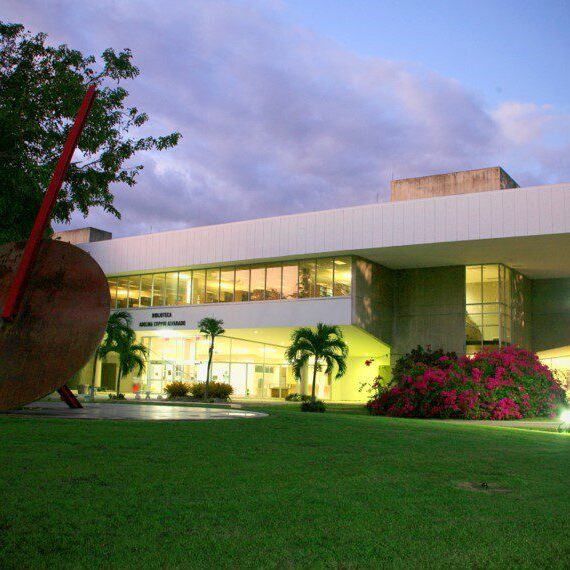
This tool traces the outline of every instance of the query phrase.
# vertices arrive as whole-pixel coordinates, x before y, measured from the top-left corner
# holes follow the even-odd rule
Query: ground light
[[[570,431],[570,409],[566,409],[561,412],[560,417],[561,424],[559,426],[558,430],[561,431]]]

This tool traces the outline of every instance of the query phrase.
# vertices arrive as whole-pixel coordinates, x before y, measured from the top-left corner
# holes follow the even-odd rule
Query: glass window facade
[[[205,303],[206,271],[204,270],[197,270],[192,272],[192,304],[200,304]]]
[[[298,263],[287,263],[283,264],[282,273],[282,299],[293,299],[298,297]]]
[[[242,302],[249,301],[249,295],[250,273],[249,269],[244,269],[238,268],[235,272],[235,283],[234,298],[235,302]]]
[[[282,265],[275,265],[266,267],[266,276],[265,299],[272,300],[276,300],[281,299],[282,285]]]
[[[220,302],[234,302],[234,290],[235,270],[223,268],[220,274]]]
[[[117,278],[117,287],[116,308],[128,308],[128,277]]]
[[[230,383],[234,389],[233,397],[272,398],[283,398],[289,393],[298,392],[302,389],[284,358],[285,347],[283,346],[223,336],[216,338],[212,369],[212,380]],[[149,350],[148,363],[141,389],[153,393],[162,393],[166,384],[174,380],[186,382],[204,382],[206,377],[209,341],[201,336],[163,338],[156,336],[146,336],[139,339]],[[328,397],[326,378],[318,376],[318,388],[320,397]]]
[[[315,296],[324,297],[329,297],[333,295],[333,273],[334,263],[333,259],[317,259],[316,285]]]
[[[192,302],[192,272],[188,271],[179,272],[179,277],[177,299],[177,305],[190,305]]]
[[[165,273],[165,305],[176,305],[178,298],[178,273]]]
[[[152,306],[152,298],[153,276],[151,275],[141,275],[140,296],[140,301],[139,305],[142,307],[148,307]]]
[[[303,260],[299,262],[299,292],[298,296],[301,298],[308,298],[317,296],[315,293],[316,267],[316,260]]]
[[[521,297],[520,304],[523,304],[521,288],[516,285],[522,280],[522,276],[504,265],[496,264],[466,266],[466,344],[468,353],[476,352],[485,346],[499,346],[512,343],[513,313],[513,296]]]
[[[265,267],[255,267],[250,270],[250,301],[260,301],[265,299]]]
[[[351,287],[352,259],[347,257],[300,260],[251,266],[220,267],[172,272],[125,276],[108,276],[112,308],[128,308],[185,305],[209,303],[256,301],[339,296],[351,296]]]
[[[219,268],[215,269],[206,269],[206,284],[205,303],[215,303],[219,302],[220,276],[220,269]]]
[[[165,303],[165,287],[166,283],[164,274],[155,274],[153,277],[153,306],[163,306]]]

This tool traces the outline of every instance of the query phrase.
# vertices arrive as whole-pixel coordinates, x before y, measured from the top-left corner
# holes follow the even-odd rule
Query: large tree
[[[162,150],[176,145],[181,135],[176,132],[163,136],[134,136],[133,132],[148,121],[148,115],[127,104],[128,93],[121,84],[138,76],[139,70],[133,65],[131,50],[117,52],[111,48],[105,50],[99,60],[64,45],[54,47],[46,44],[47,34],[30,35],[21,24],[0,23],[0,243],[27,238],[55,165],[88,85],[98,85],[98,94],[59,197],[53,216],[54,221],[67,222],[75,210],[86,216],[90,208],[97,206],[118,217],[119,213],[113,204],[113,184],[133,186],[142,166],[133,160],[138,151]]]

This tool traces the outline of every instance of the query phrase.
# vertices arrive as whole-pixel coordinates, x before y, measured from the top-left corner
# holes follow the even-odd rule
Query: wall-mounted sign
[[[186,326],[186,320],[173,320],[171,312],[156,312],[151,314],[151,318],[154,320],[143,321],[139,322],[139,327],[144,328],[153,328],[181,326]]]

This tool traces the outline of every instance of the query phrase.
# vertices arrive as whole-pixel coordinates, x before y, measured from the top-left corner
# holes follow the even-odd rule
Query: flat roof
[[[213,265],[222,265],[339,254],[359,255],[395,269],[500,262],[514,267],[531,278],[570,277],[570,257],[566,252],[570,242],[570,183],[548,185],[382,203],[233,222],[122,238],[80,245],[92,254],[106,273],[121,273]]]

